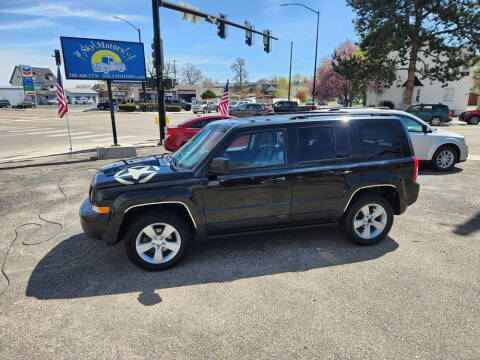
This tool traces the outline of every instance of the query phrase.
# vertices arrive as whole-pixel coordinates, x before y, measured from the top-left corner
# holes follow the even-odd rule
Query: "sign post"
[[[118,146],[115,120],[113,99],[111,85],[111,80],[136,81],[146,81],[145,59],[143,43],[96,39],[65,37],[60,37],[62,48],[65,70],[65,79],[98,80],[105,80],[107,84],[110,111],[114,146]]]

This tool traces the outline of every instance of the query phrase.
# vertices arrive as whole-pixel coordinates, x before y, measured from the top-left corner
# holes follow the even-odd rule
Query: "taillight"
[[[265,114],[269,114],[269,110],[268,107],[265,107]]]
[[[452,117],[452,113],[450,111],[448,114],[448,117]]]
[[[417,157],[413,157],[414,163],[414,173],[413,182],[417,182],[419,166],[419,162]]]
[[[311,108],[310,106],[309,111],[312,111],[312,107]]]

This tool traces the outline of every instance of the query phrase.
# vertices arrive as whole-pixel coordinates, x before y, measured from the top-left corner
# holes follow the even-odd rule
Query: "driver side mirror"
[[[422,125],[422,132],[426,133],[430,133],[432,132],[428,126],[426,125]]]
[[[213,158],[209,168],[209,172],[212,174],[217,175],[228,174],[230,171],[230,163],[228,159],[227,158],[217,157],[218,158]]]

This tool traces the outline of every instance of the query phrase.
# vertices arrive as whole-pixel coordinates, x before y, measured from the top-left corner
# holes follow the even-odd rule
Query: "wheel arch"
[[[436,152],[440,149],[446,147],[450,147],[454,149],[455,153],[455,162],[458,162],[460,158],[461,151],[459,145],[453,142],[443,142],[445,143],[437,144],[437,145],[433,150],[430,157],[430,160],[433,160],[433,158]]]
[[[167,211],[186,219],[192,233],[196,236],[197,225],[193,216],[186,204],[178,201],[170,201],[166,202],[162,202],[136,205],[130,207],[125,210],[125,215],[122,220],[117,239],[117,243],[124,239],[128,227],[137,217],[148,213],[153,214],[157,213],[160,211]]]
[[[349,209],[356,200],[366,195],[373,194],[381,196],[389,202],[392,207],[394,214],[397,215],[401,214],[402,210],[401,208],[400,195],[395,185],[387,184],[381,184],[377,185],[372,185],[359,188],[352,193],[344,209],[343,216],[347,213]]]

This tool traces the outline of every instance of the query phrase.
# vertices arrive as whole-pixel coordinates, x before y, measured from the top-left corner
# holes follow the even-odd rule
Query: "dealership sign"
[[[31,67],[27,65],[20,65],[21,70],[22,74],[22,79],[24,91],[25,95],[35,95],[33,77]]]
[[[144,50],[143,43],[94,39],[66,37],[60,37],[64,60],[66,79],[112,80],[146,80]]]

